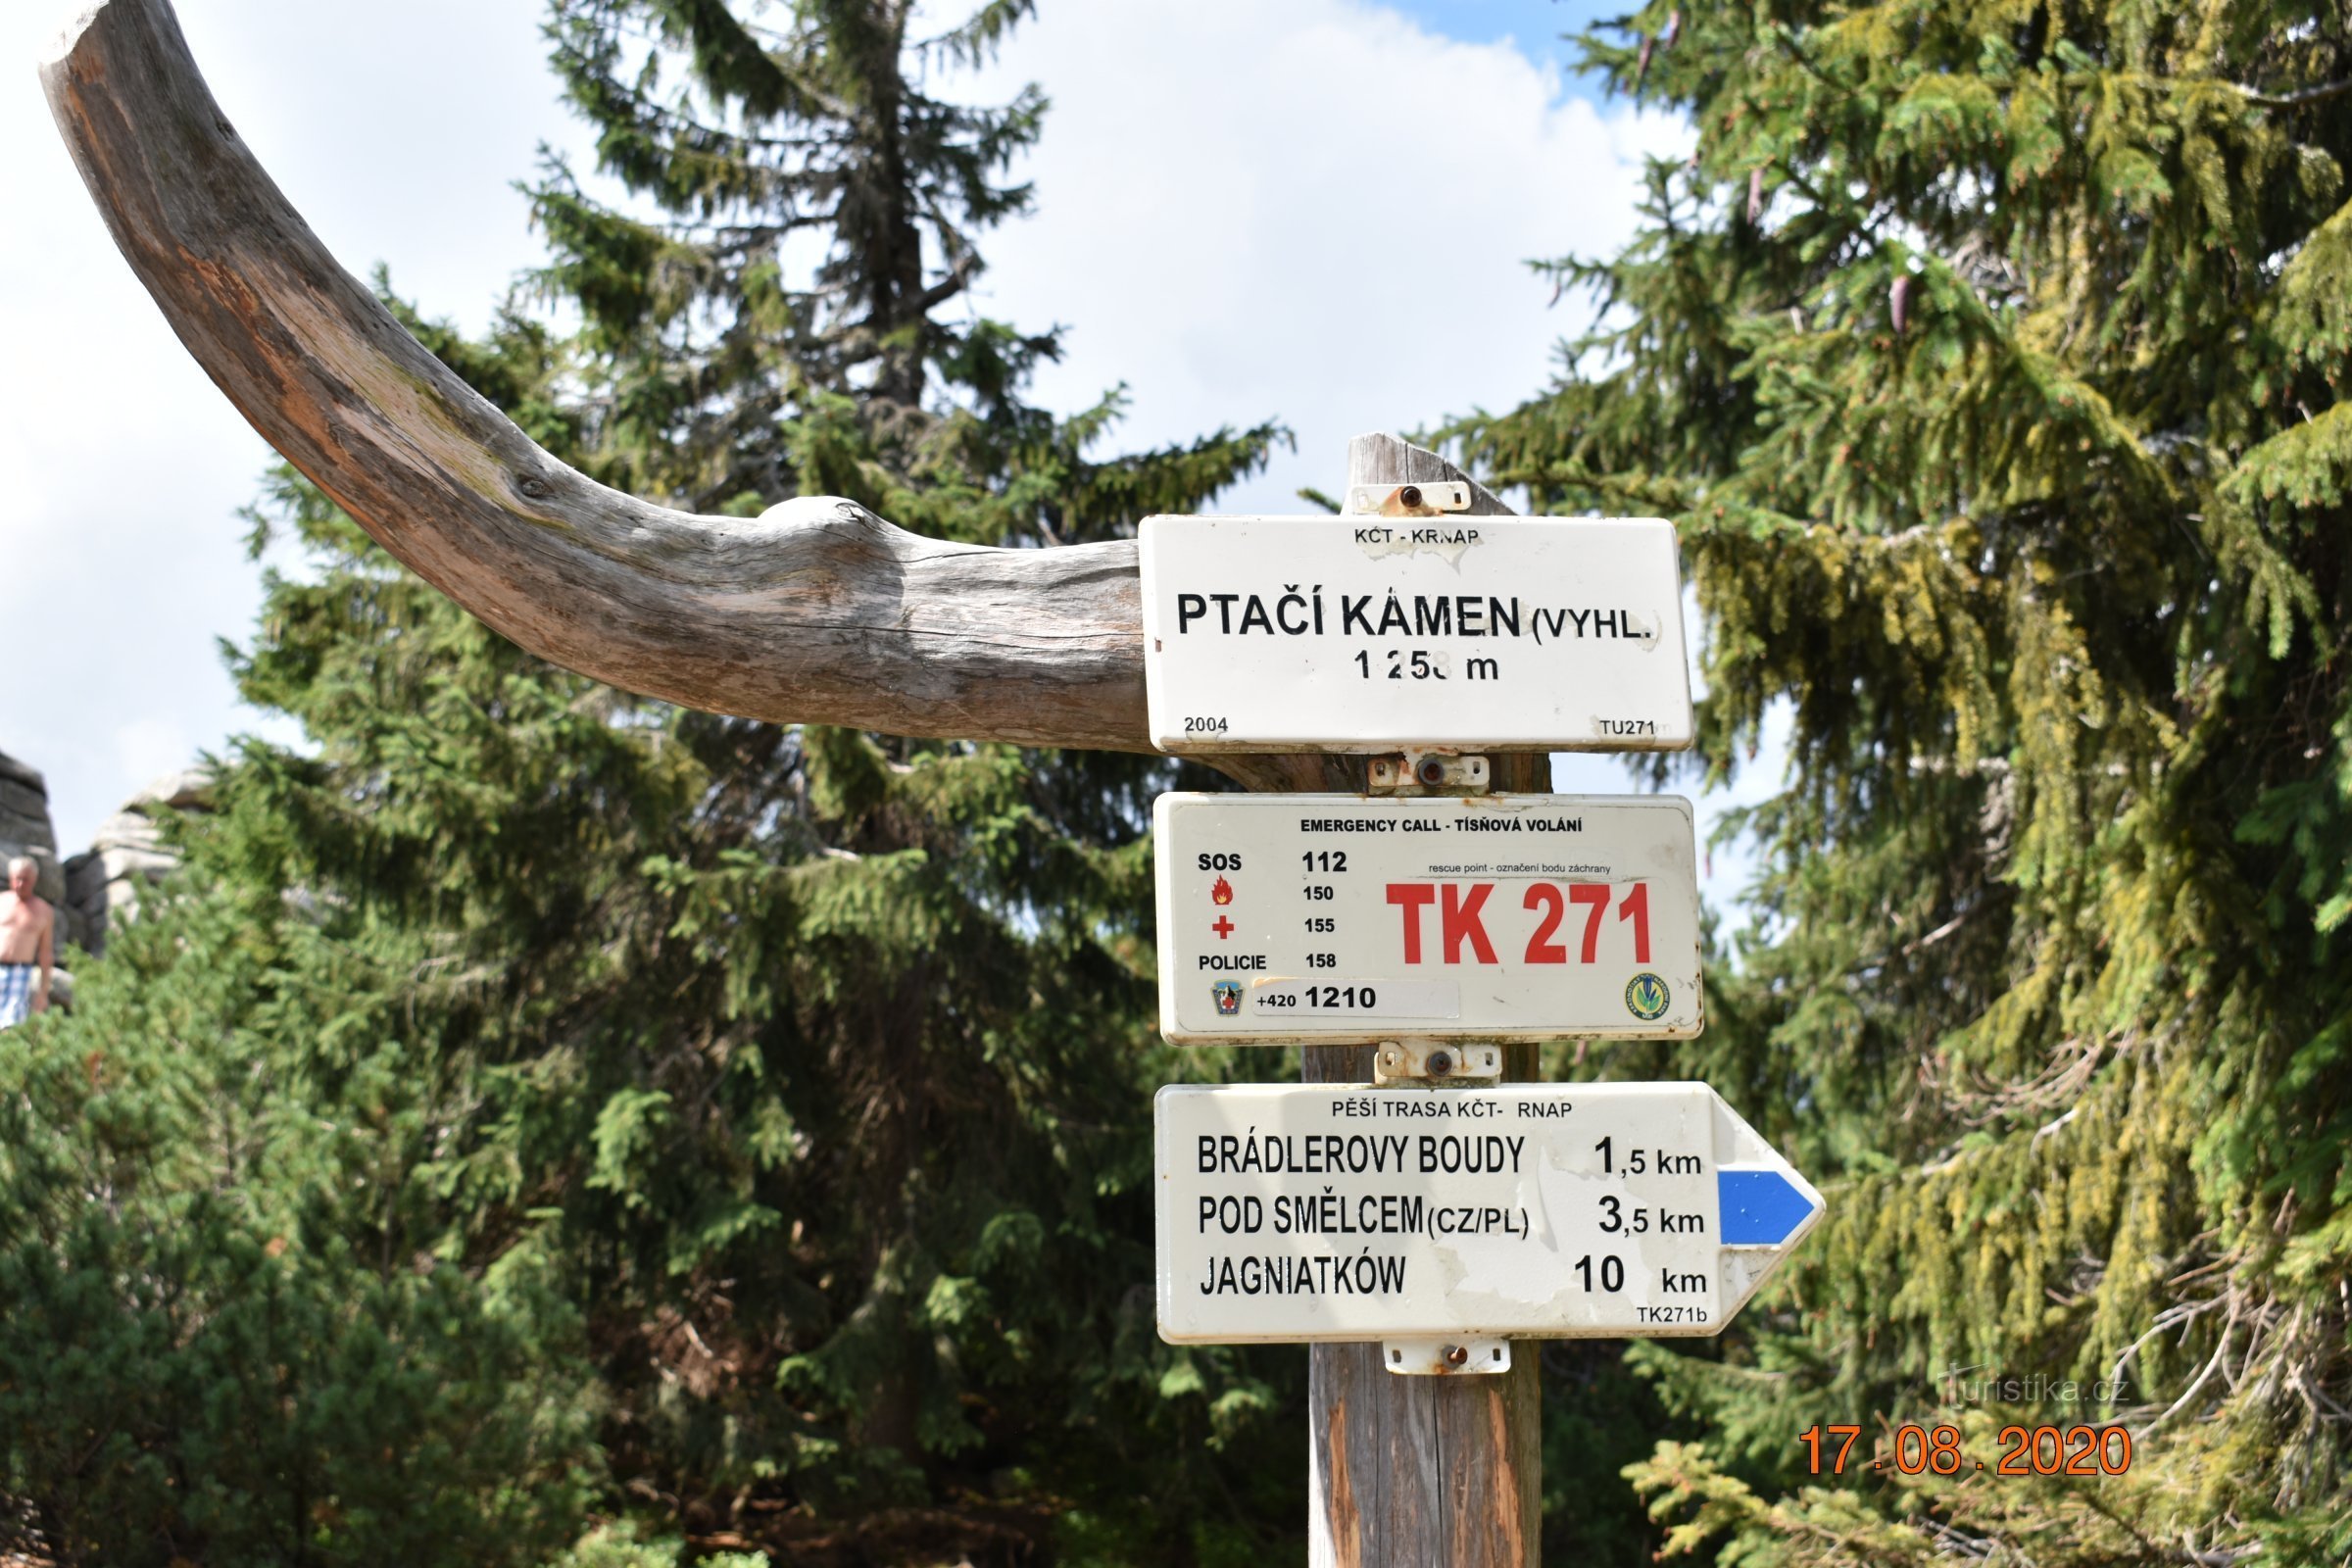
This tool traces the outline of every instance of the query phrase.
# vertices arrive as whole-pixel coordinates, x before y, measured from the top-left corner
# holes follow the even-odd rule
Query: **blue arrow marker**
[[[1722,1244],[1728,1246],[1780,1244],[1810,1217],[1816,1205],[1775,1168],[1719,1168],[1719,1195]]]

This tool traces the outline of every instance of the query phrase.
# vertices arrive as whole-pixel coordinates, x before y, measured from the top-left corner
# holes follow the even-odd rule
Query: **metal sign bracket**
[[[1497,1339],[1462,1339],[1454,1340],[1382,1341],[1382,1364],[1392,1373],[1410,1376],[1453,1376],[1498,1374],[1510,1371],[1512,1356],[1510,1341]]]
[[[1378,1044],[1374,1057],[1375,1084],[1382,1087],[1402,1084],[1429,1086],[1449,1083],[1493,1083],[1499,1080],[1502,1068],[1502,1051],[1494,1045],[1465,1045],[1437,1041],[1396,1041]]]
[[[1370,758],[1367,773],[1368,793],[1379,797],[1428,797],[1491,794],[1492,768],[1488,758],[1476,755],[1455,755],[1407,749],[1396,755]]]
[[[1472,499],[1470,484],[1457,481],[1435,481],[1413,484],[1355,486],[1350,489],[1343,515],[1430,516],[1468,512]]]

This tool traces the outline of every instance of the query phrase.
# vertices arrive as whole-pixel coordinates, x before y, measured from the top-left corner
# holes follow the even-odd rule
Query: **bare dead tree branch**
[[[55,121],[120,249],[185,347],[258,431],[394,556],[490,626],[533,653],[615,687],[699,708],[782,722],[829,722],[904,735],[1148,751],[1138,559],[1131,541],[1041,549],[988,549],[915,536],[840,497],[796,497],[750,520],[680,513],[610,489],[557,461],[431,355],[333,258],[248,150],[205,85],[168,0],[97,0],[76,17],[40,72]],[[1220,769],[1260,790],[1348,788],[1353,774],[1341,759],[1270,756],[1219,758]],[[1412,459],[1458,477],[1440,458],[1380,435]]]
[[[41,73],[57,122],[119,246],[181,341],[254,426],[399,559],[504,635],[552,661],[631,691],[754,717],[843,723],[900,733],[1146,750],[1139,590],[1132,543],[1044,551],[986,550],[918,538],[839,498],[800,497],[752,521],[677,513],[603,487],[552,458],[416,343],[330,255],[247,150],[204,84],[167,0],[106,0],[83,13]]]

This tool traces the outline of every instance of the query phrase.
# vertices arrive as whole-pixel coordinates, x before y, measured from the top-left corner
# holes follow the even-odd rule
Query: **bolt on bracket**
[[[1507,1340],[1470,1338],[1451,1340],[1383,1341],[1380,1357],[1386,1370],[1398,1375],[1439,1376],[1479,1375],[1508,1372],[1511,1365],[1511,1345]]]
[[[1495,1045],[1465,1045],[1433,1041],[1380,1042],[1374,1051],[1375,1085],[1488,1082],[1499,1080],[1502,1069],[1501,1050]]]
[[[1429,516],[1467,511],[1471,504],[1471,486],[1458,480],[1389,485],[1360,485],[1351,487],[1346,503],[1346,515]]]
[[[1485,756],[1462,756],[1407,750],[1399,755],[1371,758],[1367,769],[1368,793],[1383,796],[1471,795],[1491,793],[1492,767]]]

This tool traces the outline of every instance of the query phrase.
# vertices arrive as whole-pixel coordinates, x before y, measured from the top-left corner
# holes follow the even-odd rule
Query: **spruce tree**
[[[73,1007],[9,1032],[0,1059],[0,1555],[12,1562],[161,1568],[174,1562],[534,1567],[571,1539],[595,1496],[595,1392],[578,1312],[530,1252],[515,1250],[473,1269],[418,1249],[419,1237],[383,1221],[420,1196],[402,1168],[447,1103],[412,1081],[394,1042],[408,1019],[384,966],[412,956],[289,914],[244,888],[175,893],[166,913],[117,931]],[[325,1096],[304,1081],[324,1055],[345,1066],[347,1083]]]
[[[637,492],[710,510],[752,512],[793,493],[838,493],[931,535],[992,545],[1062,544],[1127,533],[1149,512],[1189,510],[1261,462],[1281,431],[1271,424],[1102,462],[1090,456],[1120,414],[1120,389],[1067,419],[1023,402],[1022,387],[1058,339],[955,311],[982,270],[977,234],[1030,204],[1006,168],[1039,134],[1046,102],[1033,87],[1000,108],[959,105],[925,90],[931,75],[978,61],[1032,8],[1023,0],[995,0],[936,36],[913,37],[905,0],[847,0],[737,10],[682,0],[558,0],[549,30],[569,99],[596,128],[599,167],[636,198],[633,208],[595,200],[559,165],[534,188],[535,212],[554,255],[540,281],[582,313],[588,464]],[[860,1283],[849,1321],[784,1371],[843,1417],[846,1456],[953,1452],[978,1437],[946,1403],[964,1381],[937,1367],[938,1325],[916,1299],[936,1255],[929,1228],[957,1208],[967,1229],[1013,1205],[985,1179],[1007,1124],[1030,1116],[1057,1181],[1141,1196],[1143,1148],[1072,1131],[1142,1126],[1136,1043],[1150,1031],[1135,985],[1149,975],[1141,833],[1151,793],[1172,774],[1144,759],[1013,752],[696,718],[685,720],[721,773],[750,783],[726,808],[747,823],[783,813],[839,884],[838,931],[854,952],[885,935],[906,947],[900,965],[827,983],[839,1004],[864,1014],[832,1051],[831,1086],[858,1113],[841,1127],[846,1193],[899,1194],[906,1215],[849,1223],[865,1249],[842,1274]],[[1062,1223],[1091,1238],[1132,1336],[1144,1211],[1130,1205],[1114,1249],[1090,1196]],[[1031,1336],[1094,1377],[1139,1365],[1041,1325]],[[941,899],[932,921],[909,928],[905,870],[920,865]],[[1046,1321],[1088,1312],[1080,1290],[1031,1303]],[[795,245],[821,250],[811,272],[796,276]]]
[[[1751,765],[1765,726],[1786,714],[1789,759],[1776,794],[1740,819],[1762,852],[1751,933],[1710,965],[1710,1029],[1690,1046],[1614,1053],[1611,1072],[1708,1077],[1825,1186],[1829,1217],[1769,1293],[1711,1352],[1637,1348],[1633,1361],[1705,1437],[1664,1446],[1631,1473],[1681,1550],[1756,1563],[2346,1561],[2352,1269],[2352,416],[2341,396],[2352,336],[2352,15],[2341,7],[1888,4],[1676,9],[1661,0],[1584,40],[1585,62],[1616,90],[1690,117],[1692,156],[1650,169],[1644,229],[1622,254],[1543,269],[1599,308],[1552,387],[1508,413],[1456,426],[1469,461],[1557,509],[1674,516],[1705,617],[1707,689],[1695,768],[1717,783]],[[2001,1427],[2112,1422],[2135,1435],[2126,1474],[1998,1476]],[[1966,1459],[1957,1475],[1870,1473],[1900,1422],[1955,1424]],[[1861,1473],[1808,1475],[1805,1427],[1862,1423]]]

